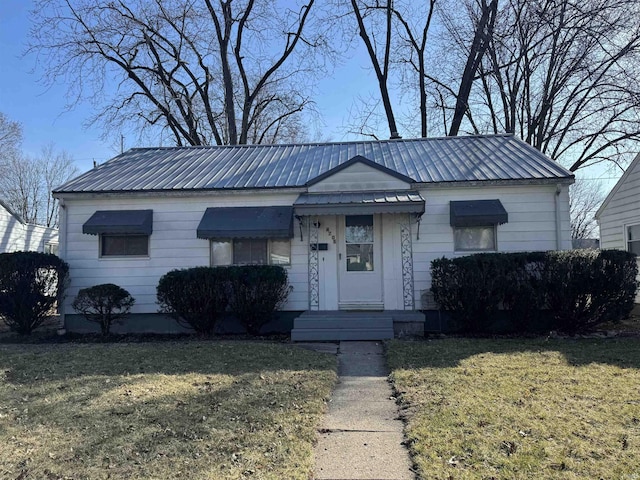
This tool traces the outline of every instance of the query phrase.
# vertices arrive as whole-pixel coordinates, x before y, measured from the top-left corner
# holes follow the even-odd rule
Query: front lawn
[[[40,479],[45,478],[96,479],[113,478],[308,479],[312,467],[312,448],[318,424],[336,378],[336,357],[276,344],[239,342],[169,342],[141,344],[45,345],[0,345],[0,478]]]
[[[458,480],[463,479],[625,479],[640,478],[640,343],[639,339],[571,340],[523,340],[446,339],[420,342],[392,341],[388,347],[388,358],[394,384],[405,412],[410,451],[422,479]]]

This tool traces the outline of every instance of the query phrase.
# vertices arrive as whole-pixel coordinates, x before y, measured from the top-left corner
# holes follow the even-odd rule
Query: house
[[[18,251],[33,251],[57,254],[58,248],[58,229],[35,224],[27,223],[7,205],[4,201],[0,200],[0,253],[8,253]]]
[[[640,255],[640,153],[632,162],[600,206],[595,215],[600,231],[600,247],[604,249],[615,249],[626,250]],[[636,297],[636,303],[640,303],[640,290]]]
[[[127,328],[136,330],[177,331],[175,322],[157,313],[156,286],[161,275],[173,269],[206,265],[265,263],[285,265],[293,290],[284,308],[295,320],[294,339],[377,338],[408,331],[422,332],[425,317],[418,311],[434,307],[421,302],[421,293],[430,288],[430,263],[434,258],[479,252],[571,249],[568,187],[575,180],[571,173],[513,135],[480,136],[314,144],[149,148],[132,149],[57,188],[53,195],[60,200],[61,257],[69,263],[71,281],[62,317],[63,329],[80,330],[88,327],[69,307],[78,289],[109,281],[125,288],[137,299]]]

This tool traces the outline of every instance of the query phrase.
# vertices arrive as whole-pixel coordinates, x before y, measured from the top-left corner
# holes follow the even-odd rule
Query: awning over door
[[[450,225],[456,227],[484,226],[508,223],[508,214],[499,199],[493,200],[450,201]]]
[[[417,191],[389,191],[377,192],[365,191],[360,192],[305,193],[299,196],[294,205],[296,215],[349,215],[383,213],[425,213],[425,200]]]
[[[293,234],[293,208],[289,206],[270,206],[268,207],[219,207],[207,208],[197,229],[197,237],[203,239],[216,238],[220,239],[231,238],[291,238]]]
[[[83,226],[83,233],[92,235],[107,234],[126,234],[151,235],[153,223],[153,210],[111,210],[107,211],[96,211]]]

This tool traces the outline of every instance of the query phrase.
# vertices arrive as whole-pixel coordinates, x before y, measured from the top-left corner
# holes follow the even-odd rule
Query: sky
[[[66,151],[71,155],[80,171],[91,169],[94,161],[101,163],[118,154],[120,145],[114,145],[112,140],[102,140],[100,128],[85,127],[86,122],[93,112],[90,104],[82,103],[70,110],[66,108],[66,86],[59,84],[46,89],[40,81],[41,72],[37,71],[34,56],[24,55],[30,27],[29,16],[30,0],[0,0],[0,60],[2,67],[0,75],[0,109],[9,119],[20,122],[23,127],[23,151],[29,155],[37,155],[44,145],[53,142],[57,149]],[[332,77],[321,80],[318,88],[317,107],[323,120],[321,139],[337,141],[354,139],[344,133],[344,127],[355,98],[359,95],[367,97],[369,91],[376,95],[376,83],[372,72],[368,68],[368,62],[364,48],[355,51],[351,59],[335,69]],[[600,167],[582,170],[578,175],[593,181],[601,181],[606,192],[611,189],[622,172]],[[135,139],[124,138],[125,149],[135,146],[148,146],[131,144]]]

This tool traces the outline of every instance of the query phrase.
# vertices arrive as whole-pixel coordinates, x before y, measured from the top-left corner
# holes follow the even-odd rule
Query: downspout
[[[557,184],[554,198],[555,204],[555,212],[556,234],[556,250],[562,250],[562,233],[561,222],[560,199],[560,195],[562,191],[562,184]]]
[[[67,208],[64,199],[60,197],[59,202],[59,213],[60,219],[58,243],[58,255],[62,260],[66,261],[67,257],[67,229],[68,221]],[[57,332],[59,336],[66,334],[65,323],[65,310],[64,297],[59,302],[58,309],[60,318]]]

